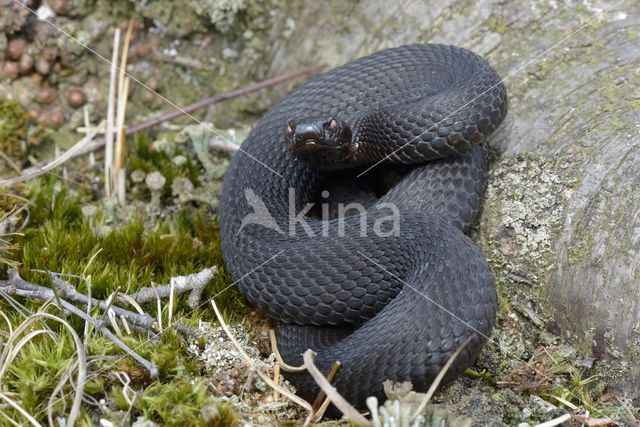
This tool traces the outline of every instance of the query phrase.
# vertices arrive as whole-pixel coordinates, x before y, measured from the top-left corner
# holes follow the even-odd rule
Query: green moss
[[[488,26],[491,31],[499,34],[503,34],[507,32],[509,28],[509,24],[505,21],[501,19],[494,16],[492,16],[488,18],[486,22]]]
[[[219,273],[207,290],[209,296],[223,289],[232,281],[225,271],[219,240],[217,220],[209,215],[206,209],[178,211],[168,218],[145,226],[145,218],[136,214],[125,222],[116,226],[106,226],[104,214],[100,211],[91,218],[85,217],[80,210],[84,197],[71,195],[67,189],[50,184],[43,187],[37,187],[32,197],[34,205],[31,209],[31,227],[25,231],[21,251],[14,253],[15,260],[24,264],[21,271],[24,278],[48,286],[47,276],[33,270],[42,270],[91,277],[93,296],[104,298],[117,289],[123,292],[132,292],[143,286],[168,283],[172,276],[192,274],[208,267],[219,266]],[[243,304],[236,290],[229,289],[219,296],[221,306],[230,306],[241,315]],[[86,292],[86,282],[79,280],[75,284],[80,292]],[[185,308],[178,305],[178,310]]]
[[[47,275],[35,270],[42,270],[84,276],[86,280],[69,278],[80,292],[86,292],[90,280],[93,297],[104,298],[118,288],[123,292],[133,292],[143,286],[168,283],[172,276],[191,274],[216,265],[220,272],[206,290],[202,309],[192,310],[185,304],[186,296],[177,297],[173,319],[195,327],[200,319],[214,320],[207,302],[214,295],[227,320],[233,321],[242,318],[247,312],[244,300],[236,290],[228,287],[232,280],[225,271],[220,245],[217,220],[208,213],[206,208],[175,210],[162,220],[151,222],[141,214],[133,215],[121,223],[110,223],[102,209],[90,217],[83,214],[82,206],[95,201],[88,190],[73,191],[51,179],[41,178],[22,188],[30,200],[30,224],[20,241],[22,248],[10,253],[11,260],[22,263],[21,274],[25,279],[50,287]],[[87,340],[87,355],[108,357],[93,364],[92,369],[99,374],[86,383],[85,393],[97,399],[105,398],[121,410],[129,409],[122,393],[122,384],[109,373],[115,369],[126,372],[132,382],[132,387],[142,393],[131,413],[132,419],[141,414],[169,425],[230,425],[236,417],[227,405],[211,402],[205,383],[188,380],[199,376],[198,366],[186,351],[184,341],[168,328],[161,336],[160,342],[150,342],[145,335],[127,335],[122,338],[134,351],[157,365],[160,370],[160,380],[151,383],[147,372],[101,334],[94,331]],[[75,348],[67,332],[55,322],[48,326],[59,336],[54,340],[44,336],[37,337],[22,349],[3,381],[3,392],[11,392],[36,419],[44,422],[49,397],[64,371],[74,359]],[[66,408],[60,400],[54,406],[54,414],[65,416],[72,399],[72,389],[67,385],[64,389]],[[5,300],[0,300],[0,310],[8,314],[15,327],[23,319]],[[80,333],[85,323],[70,315],[67,319]],[[40,302],[20,301],[32,311],[42,308]],[[157,312],[155,302],[143,307],[153,315]],[[156,168],[152,153],[142,159]],[[96,418],[82,413],[87,426]],[[24,421],[17,412],[10,412],[14,420]],[[58,310],[51,306],[50,313],[65,316]],[[166,319],[167,304],[163,303],[163,315]]]
[[[185,156],[185,162],[178,165],[172,161],[175,156],[185,154],[179,145],[168,141],[172,148],[171,152],[156,150],[152,147],[152,142],[146,134],[139,133],[134,136],[128,157],[128,166],[129,170],[141,170],[147,173],[158,171],[167,179],[164,186],[166,195],[170,195],[171,186],[174,180],[179,177],[186,177],[193,183],[197,185],[199,183],[200,167],[196,162],[192,161],[189,156]]]
[[[238,420],[237,416],[231,407],[226,403],[213,401],[209,398],[205,382],[201,380],[190,381],[186,380],[178,380],[167,384],[155,384],[145,390],[139,400],[135,403],[135,407],[144,413],[145,417],[152,420],[164,421],[167,426],[232,426],[237,424]]]
[[[0,149],[7,155],[15,159],[25,160],[30,147],[40,144],[45,137],[44,130],[36,125],[22,107],[14,101],[8,99],[0,98]]]
[[[32,340],[23,348],[9,368],[7,376],[3,380],[8,388],[20,391],[21,404],[30,414],[46,414],[48,399],[63,373],[67,368],[75,350],[73,343],[67,335],[62,335],[53,339],[43,335]],[[66,388],[64,392],[69,392],[71,388]],[[56,405],[56,411],[62,408],[61,404],[59,409]]]
[[[593,239],[588,229],[586,229],[581,232],[577,233],[574,236],[568,249],[568,264],[572,266],[580,263],[591,254],[593,253]]]

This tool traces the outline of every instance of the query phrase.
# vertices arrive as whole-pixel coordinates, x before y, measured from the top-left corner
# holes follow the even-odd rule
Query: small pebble
[[[38,103],[45,104],[50,104],[56,99],[56,95],[54,90],[46,87],[41,89],[37,95],[36,100]]]
[[[21,38],[16,38],[9,41],[7,48],[7,54],[9,58],[15,60],[19,60],[22,56],[25,48],[27,44],[26,40]]]
[[[64,113],[59,109],[55,109],[50,112],[49,116],[48,123],[49,126],[57,129],[63,125],[65,121]]]
[[[71,6],[69,1],[67,0],[48,0],[48,3],[50,7],[55,13],[55,14],[63,16],[67,15],[70,11],[72,6]]]
[[[31,55],[25,54],[20,58],[19,65],[20,73],[22,74],[26,74],[30,72],[33,68],[34,64],[34,61]]]
[[[3,76],[10,79],[14,80],[18,78],[19,76],[19,66],[18,62],[12,61],[6,61],[3,67]]]
[[[36,86],[40,86],[42,82],[43,78],[44,77],[40,74],[34,73],[28,78],[30,78],[33,85]]]
[[[81,89],[75,88],[70,90],[67,94],[67,102],[72,108],[76,108],[80,107],[86,103],[86,95]]]
[[[42,57],[40,57],[36,60],[35,64],[35,68],[36,72],[43,76],[48,75],[51,69],[49,62]]]
[[[32,119],[37,120],[40,114],[40,110],[39,108],[35,106],[31,106],[27,111],[27,113]]]
[[[42,58],[49,62],[53,62],[56,58],[58,55],[58,51],[56,47],[49,46],[51,47],[45,47],[42,53]]]

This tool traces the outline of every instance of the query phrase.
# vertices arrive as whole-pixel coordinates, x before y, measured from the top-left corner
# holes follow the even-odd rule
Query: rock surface
[[[487,198],[476,235],[496,272],[502,304],[511,306],[540,330],[552,332],[577,346],[618,393],[633,398],[640,395],[640,182],[640,52],[640,3],[633,1],[584,1],[567,3],[550,0],[526,2],[443,0],[433,2],[409,1],[393,4],[378,0],[367,0],[356,3],[292,4],[281,20],[294,23],[293,36],[272,45],[271,75],[324,59],[334,66],[375,51],[404,43],[429,42],[456,44],[486,56],[505,80],[510,98],[510,111],[506,122],[489,143],[496,155],[491,167]]]

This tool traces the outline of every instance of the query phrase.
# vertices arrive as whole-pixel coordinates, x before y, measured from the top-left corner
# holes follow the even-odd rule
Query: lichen
[[[495,273],[500,294],[513,296],[522,292],[540,302],[544,289],[541,285],[553,269],[555,260],[554,245],[560,223],[564,217],[564,209],[571,190],[572,180],[561,173],[570,168],[567,158],[545,159],[534,154],[529,154],[508,158],[504,158],[493,164],[489,176],[489,180],[484,203],[494,207],[489,211],[484,211],[481,220],[479,237],[479,242],[488,252],[489,260]],[[520,306],[520,310],[527,312],[522,306],[523,301],[512,301],[509,305]]]

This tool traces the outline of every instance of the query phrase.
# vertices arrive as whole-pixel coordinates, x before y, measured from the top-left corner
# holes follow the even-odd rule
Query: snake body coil
[[[249,301],[279,323],[279,345],[286,362],[299,365],[302,353],[309,347],[318,353],[316,363],[325,374],[336,360],[343,364],[333,384],[343,396],[361,408],[369,395],[383,397],[383,380],[412,381],[416,390],[425,390],[454,351],[468,338],[472,337],[449,372],[449,380],[471,364],[492,329],[495,316],[496,297],[493,278],[483,255],[464,233],[478,211],[484,187],[485,164],[480,143],[499,125],[507,111],[506,92],[497,74],[484,59],[464,49],[441,45],[409,45],[378,52],[330,71],[308,81],[271,109],[257,124],[235,156],[225,177],[220,210],[220,226],[223,252],[228,269]],[[383,163],[362,176],[390,167],[410,168],[396,184],[366,207],[335,218],[324,220],[303,215],[323,190],[342,185],[343,176],[332,170],[352,168],[359,173],[378,162]],[[285,375],[306,399],[314,398],[317,388],[307,372]],[[343,193],[352,189],[345,182]]]

